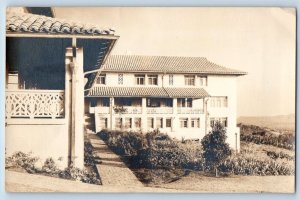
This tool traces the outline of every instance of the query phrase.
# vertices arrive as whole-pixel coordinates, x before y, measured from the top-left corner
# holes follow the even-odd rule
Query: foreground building
[[[6,117],[5,121],[6,143],[6,155],[8,156],[20,150],[25,153],[32,152],[33,156],[39,157],[41,162],[50,157],[54,159],[59,167],[63,168],[73,163],[76,167],[83,168],[84,162],[84,90],[90,88],[97,73],[91,73],[84,77],[84,73],[99,69],[119,37],[114,35],[114,31],[109,29],[102,29],[96,26],[54,18],[51,8],[39,8],[29,9],[21,8],[16,10],[8,9],[6,21],[6,78],[5,107]],[[28,13],[32,10],[44,12],[47,16]]]
[[[102,67],[100,72],[95,80],[93,86],[86,97],[90,105],[89,112],[94,115],[96,132],[105,129],[148,132],[157,129],[177,139],[200,139],[211,130],[211,126],[218,120],[226,127],[228,136],[228,142],[233,149],[239,150],[239,140],[240,134],[239,129],[236,125],[236,103],[237,99],[236,90],[236,80],[238,76],[244,75],[247,73],[223,67],[209,61],[205,58],[197,57],[175,57],[153,56],[110,55]]]

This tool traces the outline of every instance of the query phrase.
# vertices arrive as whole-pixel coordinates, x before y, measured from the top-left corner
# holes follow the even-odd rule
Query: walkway
[[[109,185],[110,186],[124,186],[139,187],[143,187],[143,185],[136,177],[133,173],[124,163],[120,158],[120,157],[110,150],[103,140],[100,139],[97,135],[90,133],[88,133],[87,137],[90,141],[94,149],[95,154],[96,152],[96,156],[100,157],[101,163],[97,165],[97,168],[101,178],[102,184],[105,186]]]

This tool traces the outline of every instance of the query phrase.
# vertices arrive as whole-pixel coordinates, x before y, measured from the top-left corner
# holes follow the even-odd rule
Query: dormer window
[[[158,75],[149,75],[147,76],[148,78],[148,85],[158,85]]]
[[[185,85],[187,85],[194,86],[195,84],[195,76],[193,75],[185,75]]]
[[[96,83],[99,84],[105,85],[106,83],[106,74],[100,74],[98,78],[97,79]]]
[[[135,81],[136,85],[145,85],[145,75],[143,74],[136,74],[135,77]]]

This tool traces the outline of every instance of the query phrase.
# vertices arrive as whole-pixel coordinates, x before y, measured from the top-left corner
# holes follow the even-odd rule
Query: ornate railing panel
[[[124,107],[126,110],[126,112],[124,113],[129,114],[142,114],[142,108],[140,107],[136,107],[124,106]]]
[[[6,118],[63,118],[65,113],[64,104],[64,90],[7,90],[6,93]]]
[[[178,108],[177,111],[178,114],[200,114],[204,113],[204,110],[202,109],[189,108],[181,107],[182,108]]]

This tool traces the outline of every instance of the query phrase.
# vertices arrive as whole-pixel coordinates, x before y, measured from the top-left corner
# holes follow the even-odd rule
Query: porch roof
[[[152,87],[114,87],[104,86],[100,86],[98,87],[93,87],[90,91],[87,97],[152,97],[173,98],[199,98],[208,97],[209,95],[204,88],[174,88]]]
[[[25,33],[47,33],[59,35],[59,34],[68,35],[72,34],[73,35],[114,35],[114,30],[110,28],[103,28],[95,25],[76,22],[73,22],[68,20],[56,18],[49,17],[42,15],[37,15],[28,13],[12,12],[8,12],[6,22],[6,29],[7,33],[16,33],[20,32]]]

